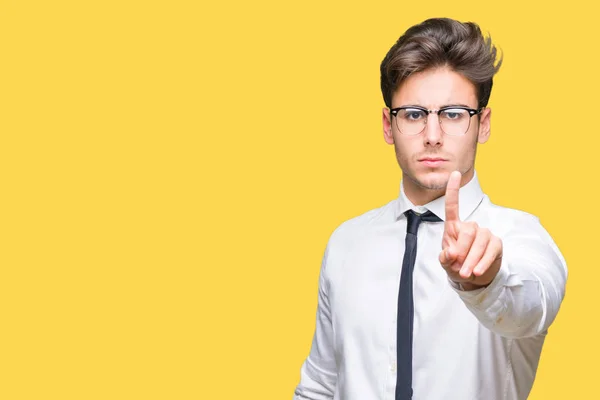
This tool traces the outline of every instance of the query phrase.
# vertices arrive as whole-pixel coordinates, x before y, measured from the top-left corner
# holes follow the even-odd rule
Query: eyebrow
[[[471,109],[472,107],[468,105],[460,103],[450,103],[452,104],[443,105],[438,108],[439,109],[455,107],[463,107]],[[421,105],[412,104],[408,104],[398,107],[410,107],[427,109],[428,108]]]

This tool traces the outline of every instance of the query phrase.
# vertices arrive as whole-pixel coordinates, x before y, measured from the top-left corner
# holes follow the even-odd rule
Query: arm
[[[451,281],[452,286],[469,309],[483,325],[492,331],[503,336],[515,338],[532,336],[545,332],[554,320],[564,297],[566,281],[568,273],[565,260],[548,233],[534,216],[529,216],[517,232],[502,239],[504,249],[500,268],[496,276],[487,287],[467,291]]]
[[[451,174],[446,188],[444,233],[442,241],[442,251],[439,258],[441,264],[448,274],[449,281],[469,309],[485,327],[502,336],[514,338],[532,336],[545,332],[556,317],[565,292],[567,269],[565,260],[550,236],[535,216],[523,213],[519,220],[514,222],[512,229],[500,237],[496,236],[488,229],[479,227],[475,222],[462,222],[459,218],[458,196],[461,176],[459,171]]]
[[[326,268],[328,256],[328,250],[326,250],[320,271],[318,289],[318,303],[316,319],[316,328],[313,336],[312,345],[308,356],[302,365],[301,370],[301,380],[295,390],[293,400],[329,400],[333,399],[334,394],[337,382],[337,369],[334,352],[333,341],[333,333],[331,313],[328,296],[328,282],[326,276]]]

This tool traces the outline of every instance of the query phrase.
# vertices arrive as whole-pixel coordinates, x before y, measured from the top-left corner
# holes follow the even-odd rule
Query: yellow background
[[[379,62],[404,29],[429,17],[445,16],[478,22],[504,52],[504,64],[496,78],[490,104],[493,109],[491,140],[479,149],[477,167],[482,186],[494,202],[537,214],[566,257],[570,272],[565,303],[547,339],[531,400],[599,398],[597,368],[600,351],[597,336],[598,286],[596,188],[598,181],[598,84],[596,63],[597,13],[582,0],[553,6],[546,2],[361,2],[241,2],[213,3],[174,1],[20,1],[0,1],[0,399],[290,399],[309,349],[315,322],[318,270],[329,235],[343,221],[384,204],[397,196],[400,174],[392,149],[382,140]]]

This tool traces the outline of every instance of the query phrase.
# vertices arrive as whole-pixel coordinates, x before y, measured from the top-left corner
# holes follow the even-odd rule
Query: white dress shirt
[[[438,259],[442,248],[443,222],[422,222],[418,231],[418,242],[414,276],[413,400],[525,400],[531,390],[547,330],[555,318],[565,293],[567,270],[565,260],[552,239],[536,217],[525,212],[496,205],[483,193],[476,174],[459,192],[460,221],[474,221],[481,227],[486,227],[503,241],[503,256],[500,271],[488,287],[466,292],[449,280]],[[300,381],[295,390],[294,400],[314,399],[357,400],[394,400],[396,381],[396,326],[398,295],[405,243],[406,219],[403,213],[410,208],[420,213],[427,209],[445,219],[445,198],[441,197],[421,207],[414,206],[405,195],[402,183],[399,198],[343,223],[332,233],[326,248],[319,276],[316,327],[309,355],[301,366]]]

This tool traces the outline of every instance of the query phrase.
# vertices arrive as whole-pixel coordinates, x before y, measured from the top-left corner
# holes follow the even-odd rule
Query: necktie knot
[[[407,219],[407,233],[411,234],[416,235],[420,224],[422,221],[431,222],[439,222],[443,221],[440,218],[430,211],[426,211],[425,213],[421,214],[416,214],[413,210],[409,210],[405,212]]]

